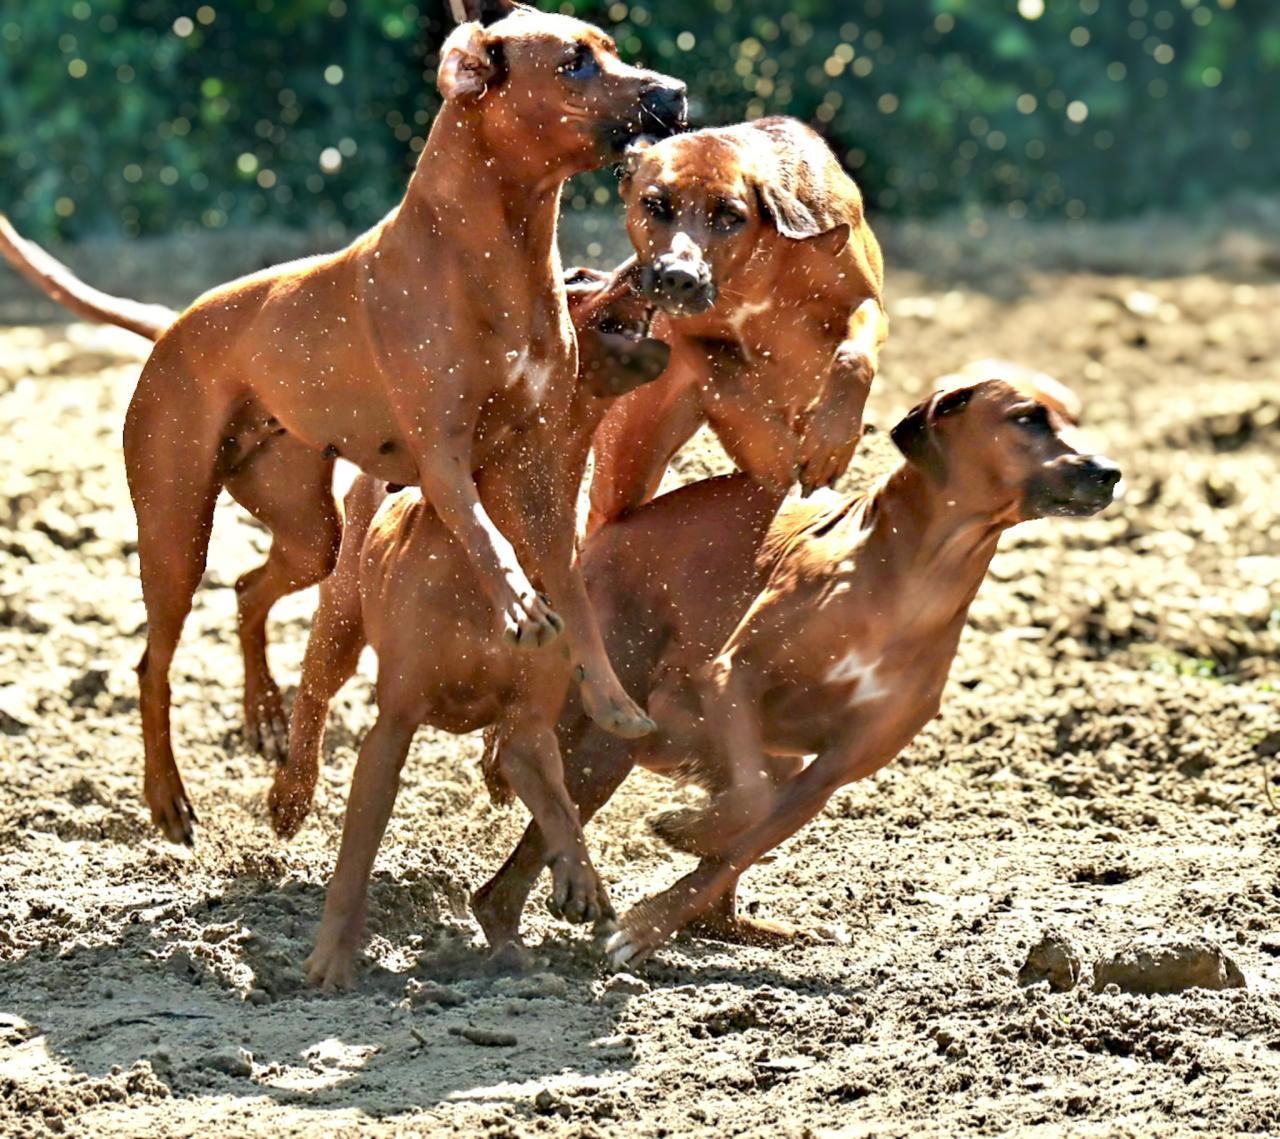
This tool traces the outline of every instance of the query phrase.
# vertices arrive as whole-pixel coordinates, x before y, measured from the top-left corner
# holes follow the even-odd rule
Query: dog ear
[[[628,143],[624,151],[622,160],[618,167],[620,186],[625,188],[638,170],[646,151],[653,146],[656,140],[652,136],[644,135],[638,135]]]
[[[751,127],[767,137],[763,146],[752,146],[757,192],[763,213],[783,236],[794,240],[810,240],[830,233],[835,254],[846,245],[853,227],[862,223],[862,198],[853,180],[843,171],[827,144],[814,131],[791,119],[775,118],[756,121]]]
[[[437,75],[437,86],[443,98],[449,100],[480,97],[492,85],[500,79],[502,71],[500,45],[492,41],[479,23],[472,21],[459,25],[442,44]]]
[[[449,0],[451,12],[456,22],[460,24],[470,21],[474,21],[486,26],[508,15],[518,6],[510,0]]]
[[[936,393],[915,406],[891,431],[891,439],[906,459],[930,476],[942,482],[946,476],[946,454],[939,438],[937,427],[939,420],[948,415],[958,413],[969,403],[974,391],[973,387],[964,387],[941,393]]]

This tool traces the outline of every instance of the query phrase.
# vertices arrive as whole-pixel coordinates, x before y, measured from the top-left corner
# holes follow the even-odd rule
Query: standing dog
[[[457,734],[487,727],[503,780],[520,795],[547,839],[546,860],[553,870],[555,908],[570,920],[595,920],[612,913],[587,851],[576,808],[564,789],[554,723],[571,681],[571,662],[564,653],[522,653],[502,637],[501,613],[488,598],[461,543],[422,496],[406,492],[379,508],[383,494],[377,481],[362,475],[346,498],[347,515],[337,567],[321,588],[321,601],[311,632],[293,712],[288,762],[276,773],[269,801],[276,830],[288,836],[297,830],[310,806],[317,778],[325,719],[333,697],[354,671],[363,645],[372,644],[379,656],[377,721],[362,743],[349,798],[341,847],[315,946],[306,966],[312,981],[327,988],[349,984],[365,918],[368,879],[396,796],[399,774],[415,731],[423,721]],[[560,446],[581,474],[596,423],[611,398],[659,376],[669,357],[667,346],[645,336],[651,309],[628,287],[625,270],[611,278],[582,269],[570,277],[568,296],[579,339],[581,381],[567,418],[559,424]],[[517,499],[529,469],[522,462],[500,456],[477,475],[482,497],[498,503]]]
[[[615,969],[642,959],[677,929],[694,925],[729,940],[776,942],[795,931],[737,916],[734,901],[740,874],[815,816],[835,790],[886,765],[936,713],[968,610],[1004,530],[1024,520],[1049,515],[1089,516],[1109,504],[1120,472],[1109,460],[1077,453],[1061,438],[1058,415],[1001,381],[988,381],[933,396],[910,412],[891,433],[905,460],[866,496],[790,503],[773,516],[779,497],[739,474],[687,486],[600,530],[584,550],[585,571],[610,649],[631,684],[646,676],[657,732],[636,744],[603,737],[574,709],[561,722],[567,788],[585,821],[606,801],[634,763],[697,783],[711,795],[704,809],[668,812],[654,828],[674,846],[702,857],[698,867],[665,892],[629,911],[606,950]],[[541,867],[543,840],[532,824],[505,866],[473,899],[473,906],[493,946],[517,945],[520,911]]]
[[[635,508],[654,494],[673,455],[703,423],[710,423],[735,465],[766,485],[785,489],[798,480],[805,491],[831,484],[846,469],[861,434],[861,414],[888,328],[882,302],[883,272],[879,246],[865,219],[860,192],[818,134],[794,119],[772,118],[730,127],[702,130],[664,140],[631,158],[622,189],[629,234],[640,262],[643,289],[662,311],[654,335],[672,345],[672,363],[662,380],[621,400],[608,413],[597,434],[591,501],[593,527]]]
[[[288,727],[265,658],[265,618],[276,599],[327,576],[338,553],[339,520],[331,489],[332,460],[340,454],[379,479],[418,486],[467,555],[512,644],[536,648],[564,629],[589,713],[615,733],[642,735],[652,724],[624,691],[609,665],[575,561],[574,516],[578,478],[558,439],[576,387],[576,353],[555,238],[561,186],[573,174],[600,166],[640,132],[667,134],[684,120],[685,88],[675,80],[621,63],[610,38],[588,24],[498,0],[465,0],[466,21],[443,44],[437,78],[444,101],[402,203],[376,227],[337,254],[284,265],[222,287],[200,298],[160,335],[129,408],[124,433],[126,470],[137,517],[148,642],[138,671],[146,758],[144,790],[154,821],[170,839],[190,842],[194,815],[175,763],[170,732],[170,664],[204,566],[216,495],[222,486],[273,531],[269,561],[238,583],[248,732],[268,753],[283,755]],[[475,475],[508,451],[517,453],[526,475],[499,503],[478,493]]]

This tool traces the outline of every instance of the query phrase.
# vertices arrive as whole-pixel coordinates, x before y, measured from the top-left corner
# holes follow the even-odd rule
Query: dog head
[[[722,291],[732,291],[734,278],[752,259],[769,255],[769,244],[781,240],[825,243],[833,255],[842,249],[862,215],[858,189],[817,134],[793,119],[767,119],[739,126],[696,131],[644,147],[643,140],[628,154],[622,184],[629,235],[640,259],[642,290],[663,310],[675,316],[697,315],[713,307]]]
[[[627,274],[609,274],[590,268],[576,268],[566,271],[565,283],[569,306],[579,344],[579,380],[597,398],[614,398],[658,378],[666,369],[670,356],[670,346],[648,334],[655,309],[631,285]]]
[[[1068,422],[1056,411],[1001,380],[990,380],[934,394],[911,410],[892,430],[892,439],[907,460],[921,470],[955,502],[988,505],[998,513],[1013,505],[1012,522],[1050,515],[1089,516],[1111,504],[1121,473],[1118,465],[1103,456],[1080,453],[1062,436]]]
[[[502,0],[450,0],[455,14],[462,21],[442,45],[437,81],[446,103],[477,115],[494,148],[514,162],[534,157],[564,174],[595,168],[619,157],[629,142],[641,134],[663,137],[683,128],[687,109],[686,86],[674,78],[622,63],[613,40],[600,29],[577,19]]]

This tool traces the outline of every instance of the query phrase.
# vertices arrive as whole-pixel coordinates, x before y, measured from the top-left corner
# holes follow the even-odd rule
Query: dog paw
[[[605,887],[586,856],[557,855],[548,859],[547,863],[552,875],[552,889],[547,906],[553,915],[574,924],[595,923],[614,916]]]
[[[282,778],[287,769],[281,768],[274,779],[268,794],[268,806],[272,827],[277,836],[284,839],[291,839],[297,834],[308,815],[313,801],[313,788],[298,787],[294,782]]]
[[[624,926],[607,939],[604,944],[605,965],[611,972],[618,973],[631,970],[646,959],[656,946],[648,945],[632,931]]]
[[[313,986],[327,992],[353,988],[355,981],[355,966],[356,948],[353,940],[343,932],[333,935],[327,934],[323,922],[317,937],[316,945],[311,954],[305,959],[303,967],[309,981]]]
[[[175,782],[161,787],[146,787],[145,798],[150,808],[152,821],[170,842],[183,844],[190,847],[194,845],[194,828],[197,822],[197,817],[181,783],[175,776]]]
[[[487,971],[494,974],[521,975],[534,971],[539,965],[539,959],[517,939],[497,946],[492,949],[486,964]]]
[[[640,707],[620,690],[613,694],[601,690],[601,686],[588,680],[583,680],[580,689],[584,708],[591,720],[613,735],[626,739],[640,738],[653,732],[657,725]]]
[[[676,808],[664,812],[649,820],[648,825],[651,832],[669,846],[682,852],[702,856],[704,852],[701,841],[708,822],[706,811],[692,808]]]
[[[277,766],[287,761],[289,724],[280,691],[272,684],[256,696],[246,695],[244,711],[245,720],[244,735],[247,747],[260,755]]]
[[[545,598],[535,597],[514,601],[503,615],[504,625],[503,637],[506,641],[521,649],[535,649],[551,643],[564,630],[564,623],[561,617],[552,610]]]

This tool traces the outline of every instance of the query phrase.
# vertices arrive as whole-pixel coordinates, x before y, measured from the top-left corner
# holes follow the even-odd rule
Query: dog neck
[[[561,166],[531,157],[536,147],[522,148],[522,154],[497,153],[485,136],[479,108],[460,108],[446,103],[437,116],[399,209],[388,218],[383,237],[394,240],[403,230],[411,240],[448,233],[456,236],[464,247],[474,250],[478,245],[503,250],[503,260],[487,267],[491,273],[510,272],[512,254],[518,263],[560,273],[556,234],[562,185],[570,174]]]
[[[889,474],[870,494],[859,514],[862,537],[856,556],[862,566],[872,566],[896,582],[915,582],[924,588],[924,604],[910,600],[913,589],[899,590],[896,594],[928,620],[933,613],[946,618],[965,613],[985,576],[1002,532],[1017,521],[1017,501],[969,501],[953,487],[932,478],[905,461]]]

